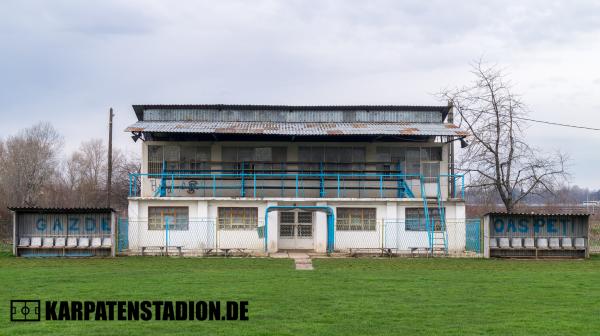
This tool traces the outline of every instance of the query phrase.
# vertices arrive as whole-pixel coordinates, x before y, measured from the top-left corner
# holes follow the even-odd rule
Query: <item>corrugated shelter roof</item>
[[[111,208],[96,208],[92,207],[88,208],[72,208],[50,207],[8,207],[9,210],[16,212],[22,212],[45,213],[66,213],[71,214],[94,213],[100,213],[115,212],[115,210]]]
[[[318,122],[218,122],[196,121],[175,121],[167,122],[145,121],[139,121],[128,127],[125,131],[132,132],[190,133],[237,134],[289,135],[320,136],[351,135],[411,135],[440,136],[468,136],[467,132],[452,124],[434,123],[379,123],[341,122],[336,123]]]
[[[333,111],[434,111],[441,112],[445,120],[450,108],[449,106],[420,106],[398,105],[303,105],[258,105],[236,104],[141,104],[138,105],[132,105],[138,119],[143,121],[143,111],[150,109],[182,110],[191,109],[224,110],[255,111],[259,110],[264,111],[320,111],[324,112]]]
[[[561,212],[557,213],[551,212],[547,213],[543,212],[533,211],[531,212],[514,212],[510,213],[506,212],[489,212],[484,215],[484,216],[491,215],[508,215],[529,216],[533,215],[544,216],[589,216],[592,214],[580,212]]]

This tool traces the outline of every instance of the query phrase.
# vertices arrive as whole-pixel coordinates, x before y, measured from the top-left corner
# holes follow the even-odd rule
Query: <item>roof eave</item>
[[[442,122],[445,121],[450,109],[449,106],[403,105],[312,105],[254,105],[232,104],[184,104],[180,105],[158,104],[134,104],[132,106],[138,120],[143,122],[143,111],[147,109],[191,109],[196,108],[219,109],[226,109],[230,108],[235,109],[249,110],[256,109],[272,109],[293,110],[314,109],[326,111],[328,109],[332,110],[339,109],[361,109],[365,110],[374,109],[396,110],[401,111],[405,110],[424,111],[438,111],[442,113]]]

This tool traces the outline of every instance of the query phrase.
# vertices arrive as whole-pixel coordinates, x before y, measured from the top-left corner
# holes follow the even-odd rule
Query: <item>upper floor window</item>
[[[151,174],[161,173],[164,167],[167,171],[186,172],[192,173],[210,169],[210,147],[206,146],[182,145],[148,145],[148,172]]]
[[[222,155],[223,169],[237,173],[243,172],[247,173],[258,172],[265,172],[275,170],[284,170],[287,159],[287,148],[282,146],[276,147],[248,147],[226,146],[222,148]]]
[[[366,160],[366,152],[365,147],[347,146],[300,146],[298,152],[299,161],[304,163],[309,162],[309,164],[305,164],[300,167],[305,167],[309,170],[318,170],[322,169],[329,170],[353,172],[364,169]]]
[[[188,230],[189,216],[189,211],[188,207],[148,207],[148,230],[164,230],[168,227],[169,230]]]
[[[442,158],[442,147],[377,147],[376,152],[377,170],[384,173],[388,172],[405,174],[410,175],[439,176],[439,165]]]
[[[376,231],[376,208],[336,208],[336,230],[341,231]]]

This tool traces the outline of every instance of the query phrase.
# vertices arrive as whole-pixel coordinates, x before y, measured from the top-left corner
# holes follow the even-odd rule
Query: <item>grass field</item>
[[[111,259],[16,259],[5,254],[0,257],[0,334],[5,335],[156,335],[160,334],[181,335],[372,335],[378,334],[403,335],[519,334],[536,335],[598,334],[600,330],[600,258],[583,261],[529,261],[452,259],[315,259],[316,271],[295,271],[291,259],[248,259],[135,257]],[[52,300],[249,300],[249,321],[117,321],[70,322],[60,321],[20,323],[9,322],[9,299],[26,299]]]

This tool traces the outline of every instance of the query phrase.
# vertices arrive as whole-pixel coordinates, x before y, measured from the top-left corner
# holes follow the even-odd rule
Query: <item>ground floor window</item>
[[[405,215],[405,230],[410,231],[427,231],[427,225],[425,213],[424,208],[406,208]],[[434,230],[441,230],[441,217],[440,213],[439,208],[429,208],[428,211],[429,217],[433,220],[434,224]]]
[[[252,230],[257,228],[258,224],[258,208],[254,207],[218,207],[218,218],[219,228],[225,230]]]
[[[336,231],[376,231],[376,208],[336,208]]]
[[[169,230],[188,230],[189,216],[189,211],[188,207],[148,207],[148,230],[165,230],[168,224]]]

